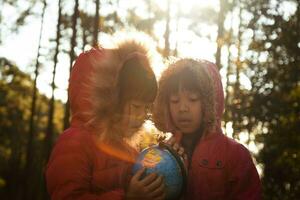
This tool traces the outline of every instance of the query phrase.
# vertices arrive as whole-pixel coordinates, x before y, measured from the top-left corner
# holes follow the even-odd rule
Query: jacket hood
[[[95,110],[100,110],[104,112],[103,114],[109,115],[115,104],[113,104],[117,101],[118,95],[117,83],[119,72],[124,62],[134,57],[139,57],[147,64],[149,64],[150,57],[148,52],[143,45],[134,41],[127,41],[120,44],[114,49],[93,48],[87,52],[81,53],[75,62],[70,74],[68,94],[70,99],[71,119],[71,127],[85,126],[91,127],[95,127]]]
[[[221,126],[221,122],[224,111],[224,94],[223,87],[220,74],[216,65],[210,62],[203,60],[202,62],[206,68],[213,82],[214,86],[214,93],[215,111],[215,124],[218,132],[222,132]]]
[[[168,106],[168,92],[172,86],[171,80],[176,81],[173,77],[177,77],[180,79],[184,70],[189,70],[195,75],[197,84],[202,92],[202,97],[206,100],[202,102],[205,109],[204,114],[202,118],[204,124],[205,130],[205,135],[208,135],[212,132],[222,132],[221,127],[221,119],[223,114],[224,108],[224,97],[223,88],[221,80],[221,77],[215,64],[214,64],[205,60],[182,59],[170,65],[163,73],[159,81],[159,88],[157,98],[155,102],[154,109],[153,117],[155,124],[160,131],[166,132],[170,132],[174,133],[178,132],[174,126],[172,122]]]

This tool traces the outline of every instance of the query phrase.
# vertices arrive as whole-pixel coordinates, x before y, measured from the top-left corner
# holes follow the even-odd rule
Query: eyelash
[[[138,105],[132,104],[133,107],[137,109],[138,109],[142,106]]]
[[[195,102],[199,100],[198,96],[197,98],[189,98],[190,101]],[[173,103],[177,103],[180,101],[178,100],[172,100],[171,98],[170,102]]]
[[[134,109],[138,110],[143,108],[143,106],[141,105],[131,104]],[[144,106],[144,108],[147,113],[151,112],[152,107],[150,106],[152,105],[146,105],[148,106]]]
[[[190,98],[189,100],[193,102],[198,101],[200,99],[198,98]]]

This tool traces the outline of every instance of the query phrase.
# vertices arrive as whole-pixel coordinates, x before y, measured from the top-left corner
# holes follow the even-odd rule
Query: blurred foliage
[[[300,5],[298,1],[285,1],[255,1],[247,2],[245,8],[253,17],[249,23],[247,28],[253,31],[253,39],[249,46],[250,57],[246,60],[248,68],[244,69],[252,84],[251,90],[246,93],[241,93],[239,97],[240,101],[247,103],[241,104],[238,111],[242,113],[243,119],[240,119],[240,126],[247,127],[250,132],[256,135],[256,141],[264,145],[257,157],[257,161],[263,165],[263,179],[264,199],[300,199],[300,92]],[[279,11],[283,4],[290,4],[295,5],[296,11],[288,17],[285,16],[286,13]]]
[[[3,199],[17,199],[21,198],[21,186],[25,161],[25,157],[30,111],[32,88],[33,82],[29,75],[19,70],[19,68],[5,58],[0,58],[0,125],[0,196],[4,197]],[[43,148],[45,135],[45,131],[47,123],[48,101],[50,101],[44,95],[38,94],[37,109],[37,114],[35,117],[35,129],[36,131],[34,139],[34,162],[36,163],[35,176],[31,180],[33,185],[42,185],[40,181],[44,162],[43,159]],[[56,135],[62,130],[62,118],[63,106],[61,102],[55,101],[56,111],[54,118],[54,128]],[[40,195],[38,191],[36,195]]]

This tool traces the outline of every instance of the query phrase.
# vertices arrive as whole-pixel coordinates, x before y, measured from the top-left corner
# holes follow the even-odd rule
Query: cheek
[[[176,106],[171,104],[170,106],[169,104],[169,109],[172,120],[176,119],[177,113],[177,107]]]
[[[201,124],[202,118],[202,108],[200,102],[199,104],[195,104],[192,109],[191,109],[193,113],[193,117],[196,123],[197,121],[200,125]]]
[[[125,105],[124,109],[123,110],[122,116],[121,125],[123,128],[127,128],[128,127],[131,120],[130,119],[130,109],[129,105]]]
[[[127,115],[123,115],[122,122],[122,126],[123,128],[127,128],[129,125],[130,121],[130,117]]]
[[[128,117],[128,127],[133,127],[142,126],[142,125],[144,122],[146,118],[146,115],[144,110],[140,111],[137,111],[133,113],[131,113]]]

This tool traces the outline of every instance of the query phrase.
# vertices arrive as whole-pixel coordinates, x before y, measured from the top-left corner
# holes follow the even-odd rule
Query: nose
[[[189,111],[189,107],[186,102],[182,101],[181,103],[180,101],[179,107],[179,111],[182,112],[188,112]]]

